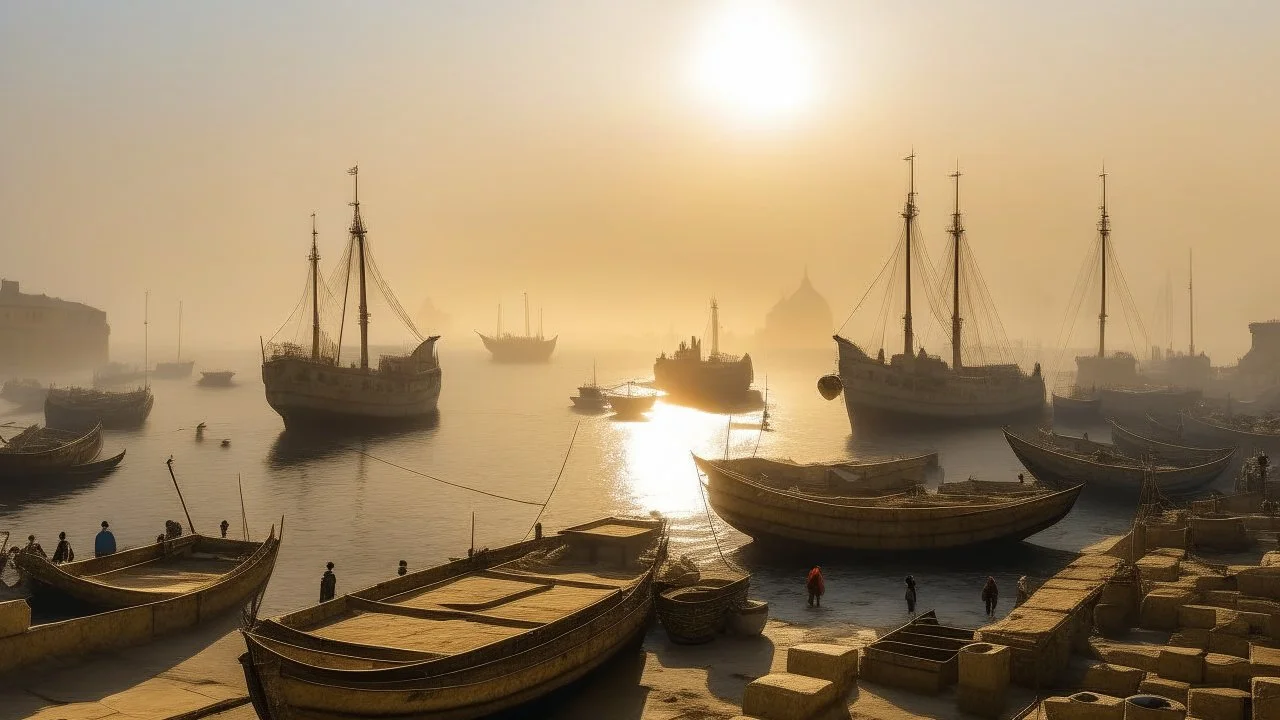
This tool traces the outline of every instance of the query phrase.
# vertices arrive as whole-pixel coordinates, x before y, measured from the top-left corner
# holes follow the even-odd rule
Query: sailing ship
[[[182,305],[180,301],[178,313],[178,336],[177,355],[174,362],[158,362],[153,373],[155,377],[163,379],[176,379],[190,377],[195,361],[182,362],[181,358],[182,340]]]
[[[332,424],[366,427],[370,423],[416,422],[435,414],[443,376],[434,347],[439,336],[423,337],[391,294],[374,263],[358,198],[358,166],[347,171],[355,178],[353,217],[349,232],[348,261],[358,265],[360,354],[358,365],[342,366],[340,358],[342,336],[341,325],[336,343],[321,329],[319,259],[313,213],[309,282],[311,313],[311,346],[309,352],[293,342],[270,342],[263,346],[262,377],[268,404],[283,418],[286,427]],[[367,277],[370,273],[405,326],[422,342],[408,355],[383,355],[374,367],[369,363]],[[346,314],[344,287],[342,315]]]
[[[1001,542],[1018,542],[1057,523],[1071,511],[1082,486],[1056,491],[1029,484],[1009,482],[976,482],[944,484],[937,493],[926,493],[918,485],[898,492],[861,487],[838,472],[823,473],[820,466],[793,466],[796,472],[753,472],[734,467],[735,461],[712,461],[695,456],[695,463],[706,476],[705,486],[712,509],[729,524],[761,544],[871,552],[940,551]],[[921,459],[888,460],[888,469],[878,474],[881,484],[906,476],[909,480],[923,468]]]
[[[1153,360],[1149,374],[1156,380],[1163,383],[1203,390],[1209,385],[1213,375],[1211,360],[1202,350],[1198,355],[1195,348],[1194,322],[1195,314],[1192,253],[1189,249],[1188,258],[1188,323],[1189,339],[1187,353],[1176,352],[1170,347],[1162,356],[1153,351]]]
[[[578,395],[569,397],[575,408],[583,410],[603,410],[609,406],[609,401],[605,394],[604,389],[599,386],[597,382],[595,363],[593,361],[593,374],[591,382],[578,387]]]
[[[524,335],[504,334],[502,330],[502,309],[499,305],[497,328],[495,335],[491,337],[477,331],[485,347],[491,353],[493,361],[505,363],[539,363],[548,361],[555,348],[558,336],[554,336],[548,339],[544,337],[542,326],[542,314],[540,310],[539,327],[537,335],[532,335],[530,329],[528,295],[524,292]]]
[[[979,423],[1039,413],[1045,405],[1045,389],[1039,363],[1029,375],[1016,364],[965,364],[962,351],[962,325],[969,320],[961,316],[962,279],[969,276],[978,280],[964,293],[988,306],[995,317],[994,305],[988,299],[975,263],[968,261],[969,271],[962,273],[962,260],[969,255],[959,204],[959,170],[951,174],[956,189],[951,228],[953,263],[951,270],[951,364],[916,347],[912,311],[912,263],[917,214],[913,153],[904,159],[909,163],[910,184],[902,216],[905,235],[898,249],[905,261],[904,351],[885,361],[883,348],[872,358],[863,348],[839,334],[834,336],[839,355],[838,375],[824,376],[819,382],[819,391],[830,401],[842,391],[851,425],[858,414],[882,415],[900,418],[955,423]]]
[[[718,304],[714,298],[710,302],[711,324],[711,352],[704,358],[702,352],[702,341],[694,335],[688,343],[682,342],[672,356],[662,353],[654,362],[654,386],[666,392],[673,401],[708,405],[718,408],[731,408],[759,401],[758,395],[749,388],[754,378],[750,354],[739,357],[720,353]]]
[[[257,621],[243,631],[247,652],[240,657],[253,706],[262,719],[374,717],[422,720],[472,720],[526,704],[583,677],[643,635],[652,615],[654,574],[666,559],[666,528],[663,520],[610,517],[505,547],[477,551],[469,557],[399,577],[278,618]]]

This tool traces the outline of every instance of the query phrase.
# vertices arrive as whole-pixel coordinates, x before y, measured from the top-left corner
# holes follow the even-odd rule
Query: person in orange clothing
[[[820,607],[821,601],[821,597],[825,592],[825,585],[822,573],[819,566],[815,566],[808,574],[806,582],[806,587],[808,594],[808,604],[811,608],[816,605]]]

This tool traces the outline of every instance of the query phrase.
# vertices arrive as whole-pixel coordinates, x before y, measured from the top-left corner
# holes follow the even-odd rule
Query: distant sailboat
[[[370,252],[358,198],[358,167],[348,170],[356,181],[349,245],[349,261],[358,265],[360,348],[359,363],[345,367],[340,363],[341,327],[336,343],[321,330],[318,261],[314,215],[310,262],[311,344],[309,353],[292,341],[264,344],[262,374],[267,402],[281,416],[287,427],[336,424],[364,427],[371,423],[411,422],[435,414],[443,375],[434,349],[438,336],[422,337],[384,284]],[[375,366],[370,365],[368,334],[369,317],[366,287],[369,272],[407,328],[421,340],[417,348],[407,355],[383,355]],[[344,287],[342,315],[346,313]]]
[[[497,331],[494,336],[488,336],[476,331],[485,347],[491,354],[494,361],[506,363],[539,363],[548,361],[555,348],[558,337],[545,338],[542,331],[541,310],[539,327],[537,335],[532,335],[530,331],[528,294],[524,292],[524,335],[504,334],[502,330],[502,311],[499,305]]]
[[[178,314],[178,327],[177,356],[175,362],[158,362],[154,372],[155,377],[163,379],[173,379],[191,377],[194,361],[183,362],[181,358],[182,340],[182,304],[180,300]]]

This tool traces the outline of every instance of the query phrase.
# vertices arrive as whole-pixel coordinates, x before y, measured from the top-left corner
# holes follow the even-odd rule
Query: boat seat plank
[[[408,607],[448,607],[459,604],[476,605],[484,605],[493,604],[546,586],[546,582],[539,582],[537,578],[517,579],[493,578],[475,574],[468,574],[454,579],[448,583],[435,585],[421,591],[407,593],[387,599],[388,603]]]
[[[550,585],[561,585],[571,587],[579,587],[593,589],[609,590],[616,589],[618,585],[609,583],[581,581],[556,576],[544,575],[534,575],[508,570],[498,569],[478,572],[479,576],[526,581],[531,579],[544,580]]]
[[[418,607],[384,603],[352,597],[347,604],[354,610],[423,619],[458,619],[476,622],[509,626],[524,629],[531,629],[540,626],[544,623],[496,615],[442,607]]]
[[[237,567],[237,562],[221,558],[182,555],[155,562],[136,565],[84,578],[106,585],[140,591],[163,593],[183,593],[197,590],[221,579]]]
[[[477,622],[473,619],[429,619],[375,612],[365,612],[342,617],[327,625],[312,629],[310,634],[338,641],[388,647],[446,655],[461,653],[526,632],[527,628]]]
[[[526,596],[502,605],[494,610],[503,617],[542,623],[554,621],[620,592],[618,589],[603,590],[564,586],[554,586],[543,592]]]

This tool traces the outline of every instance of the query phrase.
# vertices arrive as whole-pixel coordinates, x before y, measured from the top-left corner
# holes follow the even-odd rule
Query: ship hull
[[[485,348],[490,352],[494,362],[519,364],[548,362],[555,348],[558,336],[547,339],[532,337],[513,337],[493,338],[479,333]]]
[[[356,426],[413,424],[436,414],[443,374],[438,366],[416,372],[388,372],[338,366],[314,362],[307,358],[282,357],[267,360],[263,365],[262,374],[267,402],[281,417],[288,428],[318,426]]]
[[[745,356],[738,360],[728,362],[673,358],[659,358],[654,365],[654,386],[668,394],[668,400],[686,404],[707,405],[730,407],[758,402],[759,395],[749,388],[753,379],[753,369],[750,357]]]
[[[939,373],[917,373],[904,365],[889,365],[869,357],[850,342],[838,337],[839,371],[847,412],[852,426],[858,416],[871,416],[916,421],[922,420],[950,424],[993,424],[1017,418],[1042,414],[1045,406],[1045,387],[1039,375],[1003,373],[999,375],[981,373],[981,368],[974,368],[972,375],[947,371]]]
[[[189,377],[193,374],[194,361],[186,361],[184,362],[165,362],[157,363],[155,370],[152,374],[154,378],[165,379],[179,379]]]

